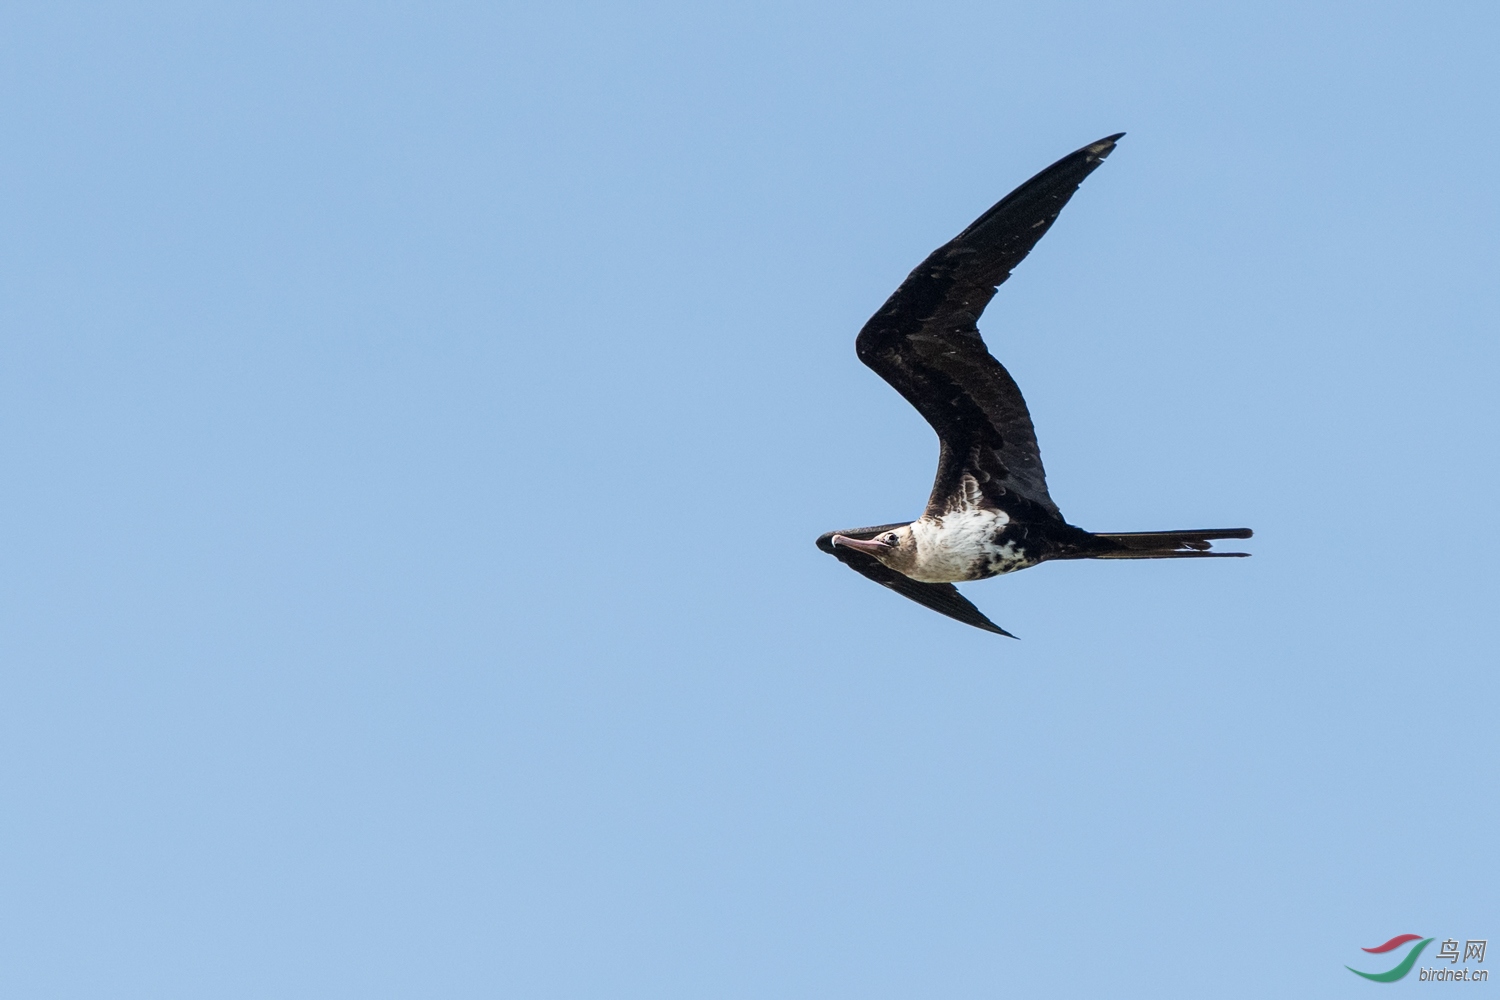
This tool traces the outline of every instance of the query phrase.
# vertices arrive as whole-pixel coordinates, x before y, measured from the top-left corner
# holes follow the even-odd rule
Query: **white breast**
[[[911,525],[917,551],[916,567],[906,575],[923,582],[940,583],[979,579],[1005,570],[993,566],[995,562],[1015,562],[1018,554],[997,538],[1010,520],[1004,512],[992,509],[971,508],[949,513],[940,518],[924,517]]]

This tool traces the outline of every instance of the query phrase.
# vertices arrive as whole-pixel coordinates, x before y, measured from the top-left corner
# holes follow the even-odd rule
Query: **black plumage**
[[[822,550],[831,554],[863,575],[929,608],[954,619],[994,633],[1014,637],[990,620],[959,592],[952,583],[926,583],[914,580],[884,565],[874,558],[844,546],[834,546],[831,540],[835,534],[861,539],[872,539],[883,532],[903,525],[892,524],[826,533],[818,538],[816,544]]]
[[[887,562],[930,577],[945,571],[925,567],[919,541],[943,538],[946,521],[984,511],[998,527],[988,541],[976,543],[967,534],[960,543],[973,549],[975,563],[953,579],[980,579],[1058,558],[1146,558],[1245,555],[1208,552],[1212,538],[1250,538],[1249,528],[1097,535],[1067,523],[1049,494],[1033,425],[1021,392],[1009,373],[988,351],[976,324],[995,292],[1053,224],[1082,182],[1114,149],[1121,132],[1079,149],[1026,181],[921,263],[862,329],[856,341],[857,356],[905,397],[935,429],[940,441],[938,470],[923,517],[909,526],[921,529],[916,556],[899,556],[899,543],[891,542],[888,555],[875,540],[908,527],[900,524],[826,533],[816,545],[868,577],[936,611],[976,627],[1008,636],[947,582],[913,579]],[[953,565],[954,553],[944,550],[945,566]]]

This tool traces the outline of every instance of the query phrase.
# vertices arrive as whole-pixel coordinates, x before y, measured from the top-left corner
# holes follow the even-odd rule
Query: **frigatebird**
[[[1212,540],[1253,536],[1249,528],[1116,533],[1093,533],[1067,523],[1048,492],[1034,428],[1020,390],[1004,366],[989,353],[976,324],[997,289],[1038,242],[1085,179],[1111,153],[1124,133],[1117,133],[1070,153],[1015,189],[920,264],[862,329],[855,342],[858,357],[909,401],[939,434],[940,450],[936,478],[924,513],[915,521],[830,532],[818,537],[816,545],[863,575],[931,609],[975,627],[1010,637],[961,594],[953,583],[985,579],[1059,559],[1125,559],[1239,557],[1249,553],[1210,551]]]

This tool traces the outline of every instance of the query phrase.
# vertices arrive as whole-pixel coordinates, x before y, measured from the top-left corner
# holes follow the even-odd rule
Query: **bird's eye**
[[[897,535],[892,534],[887,536],[885,540],[887,544],[893,546],[897,545],[899,540]]]

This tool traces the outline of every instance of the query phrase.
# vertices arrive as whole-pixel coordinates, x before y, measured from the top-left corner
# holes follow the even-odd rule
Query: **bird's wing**
[[[933,425],[943,445],[928,513],[939,515],[963,497],[963,476],[971,476],[992,503],[1009,491],[1030,500],[1052,517],[1062,518],[1048,492],[1034,429],[1020,390],[1005,368],[987,351],[976,323],[997,289],[1045,233],[1082,182],[1113,149],[1122,132],[1089,145],[1061,159],[1013,191],[918,266],[860,332],[856,344],[859,358],[901,393]]]
[[[832,555],[861,574],[920,604],[956,620],[990,632],[1015,638],[986,617],[951,584],[934,584],[917,581],[887,567],[871,556],[846,547],[833,545],[831,539],[836,533],[858,539],[870,539],[885,531],[905,526],[901,523],[826,533],[817,539],[818,548]]]

